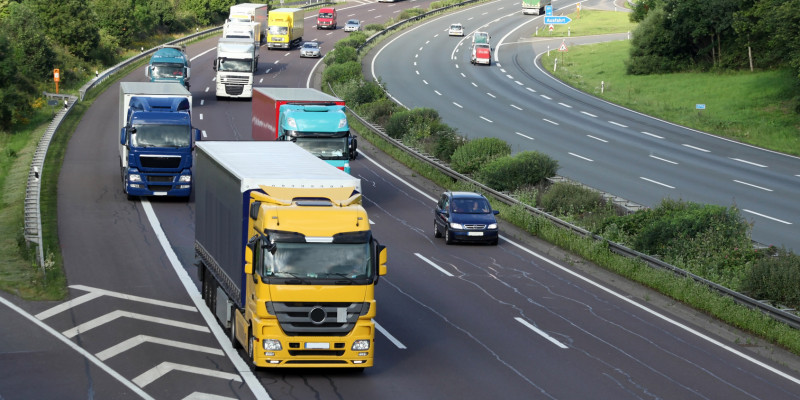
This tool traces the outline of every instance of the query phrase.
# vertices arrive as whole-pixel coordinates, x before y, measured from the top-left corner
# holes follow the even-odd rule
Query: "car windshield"
[[[308,49],[315,49],[319,46],[315,43],[305,43],[303,46],[303,48]]]
[[[130,135],[131,146],[136,147],[175,147],[173,148],[187,147],[191,145],[191,128],[187,125],[170,125],[148,124],[143,124],[139,125],[133,125],[137,132]]]
[[[357,20],[350,20],[346,23],[349,25],[358,25],[359,23],[359,21]]]
[[[455,198],[452,202],[452,211],[455,213],[480,214],[486,214],[491,213],[491,208],[487,200],[482,198],[462,198],[464,199]]]
[[[278,242],[274,252],[264,252],[264,265],[267,275],[279,277],[290,277],[339,279],[343,277],[352,278],[363,278],[368,276],[370,255],[369,243],[345,244],[323,243],[292,243]]]
[[[459,25],[453,24],[455,25],[451,25],[451,30],[460,30],[462,29],[461,25]]]

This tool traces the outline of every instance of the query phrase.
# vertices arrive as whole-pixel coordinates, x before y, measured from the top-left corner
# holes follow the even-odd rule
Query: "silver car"
[[[321,47],[318,42],[310,41],[311,42],[306,42],[301,46],[300,51],[300,57],[321,57]]]
[[[360,21],[356,19],[351,19],[346,22],[346,23],[344,27],[344,31],[347,32],[351,32],[360,31],[361,29],[361,21]]]

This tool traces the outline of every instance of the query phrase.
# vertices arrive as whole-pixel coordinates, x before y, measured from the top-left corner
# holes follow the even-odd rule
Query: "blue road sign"
[[[546,5],[545,8],[545,15],[548,16],[552,16],[553,8],[552,10],[552,5]]]
[[[701,110],[702,110],[706,109],[706,105],[704,104],[696,104],[696,109]]]
[[[544,19],[544,24],[566,24],[570,22],[571,22],[571,18],[570,18],[566,16],[545,16]]]

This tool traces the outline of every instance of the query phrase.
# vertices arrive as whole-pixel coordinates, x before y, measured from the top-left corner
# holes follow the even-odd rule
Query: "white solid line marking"
[[[453,277],[454,275],[436,264],[422,255],[418,253],[414,253],[414,255],[421,259],[423,261],[432,266],[444,274],[450,277]]]
[[[589,158],[581,156],[577,154],[570,152],[568,152],[568,154],[581,159],[591,162],[593,162],[593,160]]]
[[[554,344],[563,349],[568,349],[568,347],[559,341],[549,335],[545,332],[539,329],[533,325],[526,321],[520,317],[516,317],[515,320],[532,330]]]
[[[696,150],[704,152],[710,152],[710,150],[705,149],[701,148],[686,144],[682,144],[682,146]]]
[[[627,128],[628,126],[612,121],[606,121],[609,123],[620,127]]]
[[[597,118],[597,116],[593,114],[583,111],[581,111],[582,114],[595,118]]]
[[[455,102],[453,102],[454,105],[460,108],[462,108],[464,107],[459,104]]]
[[[545,121],[554,125],[559,125],[559,123],[546,119],[543,119],[543,121]]]
[[[734,179],[733,181],[737,183],[739,183],[748,186],[766,191],[772,192],[774,190],[763,187],[752,184]]]
[[[737,158],[730,158],[733,160],[751,165],[763,168],[767,168],[767,166],[765,165],[760,164]]]
[[[789,225],[792,225],[792,223],[787,221],[782,220],[772,217],[759,213],[747,209],[743,209],[743,211],[759,216],[765,218],[778,222]]]
[[[120,310],[116,310],[67,330],[61,333],[66,337],[71,338],[95,328],[120,318],[124,317],[181,328],[203,332],[209,332],[208,327],[201,325],[191,324],[163,318]]]
[[[212,369],[201,368],[192,366],[179,364],[168,362],[163,362],[157,366],[143,373],[132,380],[136,384],[143,388],[144,387],[165,375],[173,370],[204,375],[211,377],[241,382],[242,378],[237,374],[227,373]]]
[[[213,347],[201,346],[183,342],[144,335],[138,335],[133,337],[98,353],[95,355],[101,360],[106,360],[131,349],[141,344],[148,343],[153,343],[171,347],[206,353],[220,356],[224,356],[224,351]]]
[[[478,117],[490,123],[494,122],[493,121],[483,116],[480,116]]]
[[[496,98],[496,96],[491,93],[487,92],[486,94],[491,97],[494,98]]]
[[[510,104],[511,107],[521,111],[523,110],[522,108],[517,106],[513,104]]]
[[[640,179],[653,183],[666,187],[671,189],[675,189],[675,187],[659,182],[654,180],[643,177],[640,177]]]
[[[572,106],[561,102],[558,103],[558,104],[565,107],[570,108],[572,108]]]
[[[407,349],[407,347],[382,327],[377,321],[373,320],[376,329],[380,332],[391,341],[394,345],[400,349]]]
[[[644,131],[641,132],[641,133],[655,138],[662,139],[663,139],[663,137],[655,134]]]
[[[604,143],[608,143],[608,141],[591,135],[587,135],[587,137],[594,139],[598,141],[600,141]]]
[[[531,137],[526,135],[519,132],[516,132],[514,133],[520,136],[524,137],[531,140],[533,140],[535,139]]]
[[[662,158],[652,155],[650,155],[650,157],[664,162],[670,163],[676,165],[679,163],[673,161]]]
[[[553,99],[543,94],[539,95],[543,98],[544,98],[548,100],[552,100]]]

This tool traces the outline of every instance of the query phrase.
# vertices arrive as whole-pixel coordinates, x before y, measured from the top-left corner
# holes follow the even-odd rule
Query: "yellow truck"
[[[299,8],[278,8],[280,9],[271,10],[268,15],[267,32],[267,45],[268,49],[279,48],[289,49],[296,45],[299,45],[302,41],[302,36],[304,32],[304,11]]]
[[[300,367],[364,368],[373,366],[376,305],[374,288],[381,276],[386,274],[387,249],[372,236],[368,215],[362,205],[360,180],[334,167],[291,142],[199,142],[196,148],[195,229],[195,247],[202,297],[223,327],[229,329],[232,345],[244,347],[249,362],[255,367]]]

